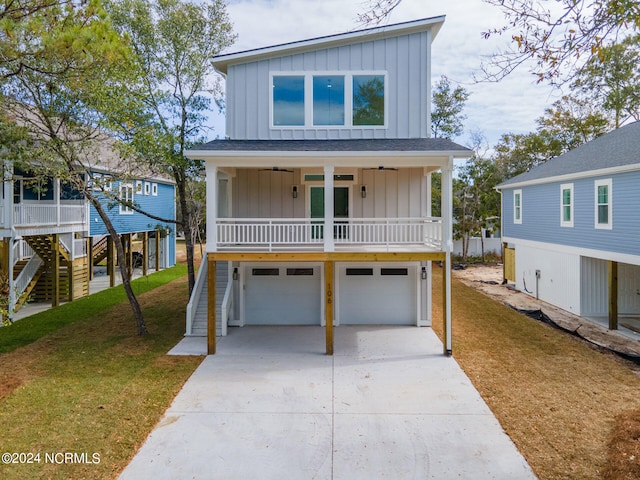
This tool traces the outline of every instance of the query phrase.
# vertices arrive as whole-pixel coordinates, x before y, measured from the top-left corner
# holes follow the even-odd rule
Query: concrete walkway
[[[125,479],[205,479],[209,480],[284,479],[370,480],[375,479],[534,479],[532,471],[454,359],[442,355],[442,345],[430,328],[402,327],[341,326],[335,329],[335,356],[324,356],[324,329],[317,327],[250,327],[230,329],[229,335],[219,340],[217,355],[207,357],[188,381],[120,478]],[[205,349],[204,338],[186,338],[172,353],[201,354]]]

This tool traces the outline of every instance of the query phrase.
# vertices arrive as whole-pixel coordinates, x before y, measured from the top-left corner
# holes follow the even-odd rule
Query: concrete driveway
[[[340,326],[335,329],[335,356],[324,356],[324,329],[319,327],[256,327],[234,328],[219,341],[216,356],[208,356],[193,374],[123,474],[121,479],[242,479],[328,479],[338,480],[407,479],[532,479],[536,477],[454,359],[442,356],[442,344],[430,328],[402,327]],[[177,351],[197,353],[204,345],[203,339],[188,339]]]

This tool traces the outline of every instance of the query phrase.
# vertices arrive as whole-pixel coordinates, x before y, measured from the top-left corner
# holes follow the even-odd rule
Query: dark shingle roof
[[[458,152],[465,155],[471,155],[471,150],[446,139],[438,138],[418,138],[416,139],[362,139],[340,140],[216,140],[193,147],[191,151],[233,151],[238,152],[242,151],[249,152],[267,151],[276,152],[399,152]]]
[[[549,178],[629,165],[640,164],[640,122],[636,122],[620,128],[586,143],[567,153],[554,158],[536,167],[529,171],[512,178],[500,184],[498,188],[507,187],[513,184],[519,184],[524,182],[539,181]]]

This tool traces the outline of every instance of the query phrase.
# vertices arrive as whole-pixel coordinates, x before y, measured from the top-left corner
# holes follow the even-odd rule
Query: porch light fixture
[[[366,198],[367,193],[366,186],[367,185],[361,185],[361,196],[362,198]]]
[[[298,196],[298,187],[297,185],[293,185],[292,188],[292,198],[297,198]]]
[[[233,271],[232,276],[233,280],[238,280],[238,268],[234,268]]]
[[[426,280],[427,278],[427,274],[426,267],[423,266],[421,269],[421,278],[422,280]]]

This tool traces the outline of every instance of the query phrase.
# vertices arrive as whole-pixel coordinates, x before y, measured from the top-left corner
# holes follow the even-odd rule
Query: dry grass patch
[[[632,371],[632,365],[611,354],[594,348],[579,339],[522,315],[454,279],[452,283],[453,337],[453,355],[470,378],[515,444],[541,479],[569,479],[628,478],[623,476],[604,477],[609,455],[609,441],[616,429],[616,416],[640,409],[640,377]],[[440,270],[436,269],[434,277],[434,298],[436,304],[440,298]],[[434,319],[441,318],[441,305],[435,304]],[[435,320],[433,329],[441,335],[441,321]]]
[[[0,355],[0,364],[27,367],[11,371],[19,380],[20,385],[0,400],[0,423],[3,428],[3,452],[41,453],[41,462],[28,465],[2,465],[0,476],[4,479],[44,478],[115,478],[131,459],[189,376],[201,361],[202,357],[167,357],[166,352],[182,338],[187,297],[186,277],[139,296],[151,334],[144,337],[135,336],[135,324],[127,304],[121,304],[66,326],[28,345]],[[44,454],[53,452],[87,453],[90,459],[94,453],[99,454],[100,463],[60,464],[44,463]]]

